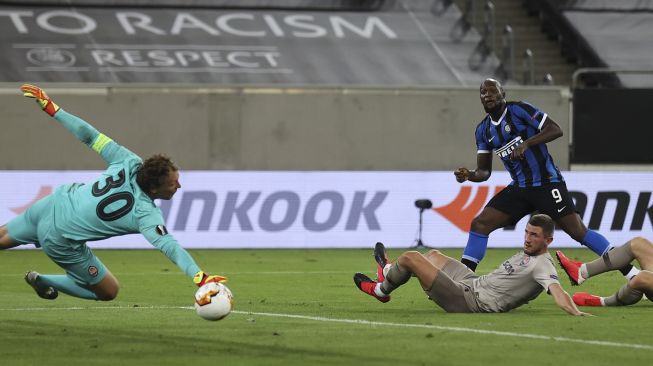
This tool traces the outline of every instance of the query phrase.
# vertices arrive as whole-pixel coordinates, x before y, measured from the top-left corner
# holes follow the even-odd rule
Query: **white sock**
[[[601,306],[606,306],[605,303],[605,299],[604,297],[600,297],[600,300]]]
[[[579,274],[582,279],[583,280],[587,279],[589,276],[586,264],[584,263],[583,263],[580,268]]]
[[[377,283],[374,289],[374,293],[378,296],[381,297],[387,297],[388,295],[384,293],[381,289],[381,283]]]
[[[629,272],[624,276],[629,280],[636,276],[636,275],[640,273],[640,270],[633,266]]]
[[[386,277],[388,272],[392,266],[389,262],[388,264],[386,264],[382,270],[383,276]]]

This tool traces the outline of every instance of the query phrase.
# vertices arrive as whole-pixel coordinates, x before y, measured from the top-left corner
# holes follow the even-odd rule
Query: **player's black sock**
[[[475,262],[465,258],[462,258],[461,261],[464,264],[472,271],[475,272],[476,269],[478,265],[479,264]]]
[[[627,266],[620,269],[619,270],[625,277],[630,271],[633,267],[633,265],[632,264],[628,264]]]

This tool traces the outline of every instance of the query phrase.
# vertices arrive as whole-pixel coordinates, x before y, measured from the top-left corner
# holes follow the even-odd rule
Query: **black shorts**
[[[510,215],[513,225],[515,224],[525,216],[535,212],[546,214],[556,221],[559,218],[576,212],[576,208],[573,200],[570,195],[564,182],[552,183],[543,186],[522,188],[511,185],[506,187],[492,198],[486,206],[491,207]]]

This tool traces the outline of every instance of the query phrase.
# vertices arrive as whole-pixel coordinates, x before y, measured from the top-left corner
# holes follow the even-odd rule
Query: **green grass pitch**
[[[352,275],[356,270],[374,274],[372,247],[365,250],[194,250],[190,252],[204,270],[230,276],[229,286],[235,295],[235,311],[222,321],[211,322],[200,319],[191,308],[195,286],[166,258],[156,250],[96,250],[97,254],[122,283],[121,292],[116,300],[109,302],[84,301],[61,294],[55,301],[42,300],[22,281],[24,272],[32,269],[44,273],[62,273],[41,251],[0,251],[0,365],[94,365],[356,365],[614,365],[648,365],[653,352],[653,303],[645,300],[634,306],[622,308],[584,308],[597,316],[589,318],[571,317],[557,307],[550,296],[543,294],[529,304],[505,314],[447,314],[427,299],[415,279],[396,291],[389,303],[383,304],[359,292],[353,284]],[[618,272],[595,277],[577,288],[572,288],[563,272],[559,269],[562,284],[570,294],[580,290],[609,295],[625,282]],[[478,272],[487,273],[517,250],[489,250]],[[595,258],[587,249],[566,250],[570,256],[585,260]],[[458,259],[461,249],[444,249],[446,254]],[[397,250],[391,250],[391,258],[401,253]]]

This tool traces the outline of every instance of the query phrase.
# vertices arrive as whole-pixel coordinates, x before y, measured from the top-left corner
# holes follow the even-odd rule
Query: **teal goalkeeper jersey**
[[[85,183],[74,183],[61,186],[54,192],[55,228],[65,238],[78,241],[91,241],[140,232],[154,246],[160,250],[183,271],[191,278],[200,270],[192,258],[166,230],[161,210],[154,204],[153,200],[142,191],[136,180],[136,173],[142,163],[142,158],[97,131],[87,123],[79,118],[60,109],[54,117],[67,127],[72,125],[75,136],[99,153],[109,166],[96,181]]]

